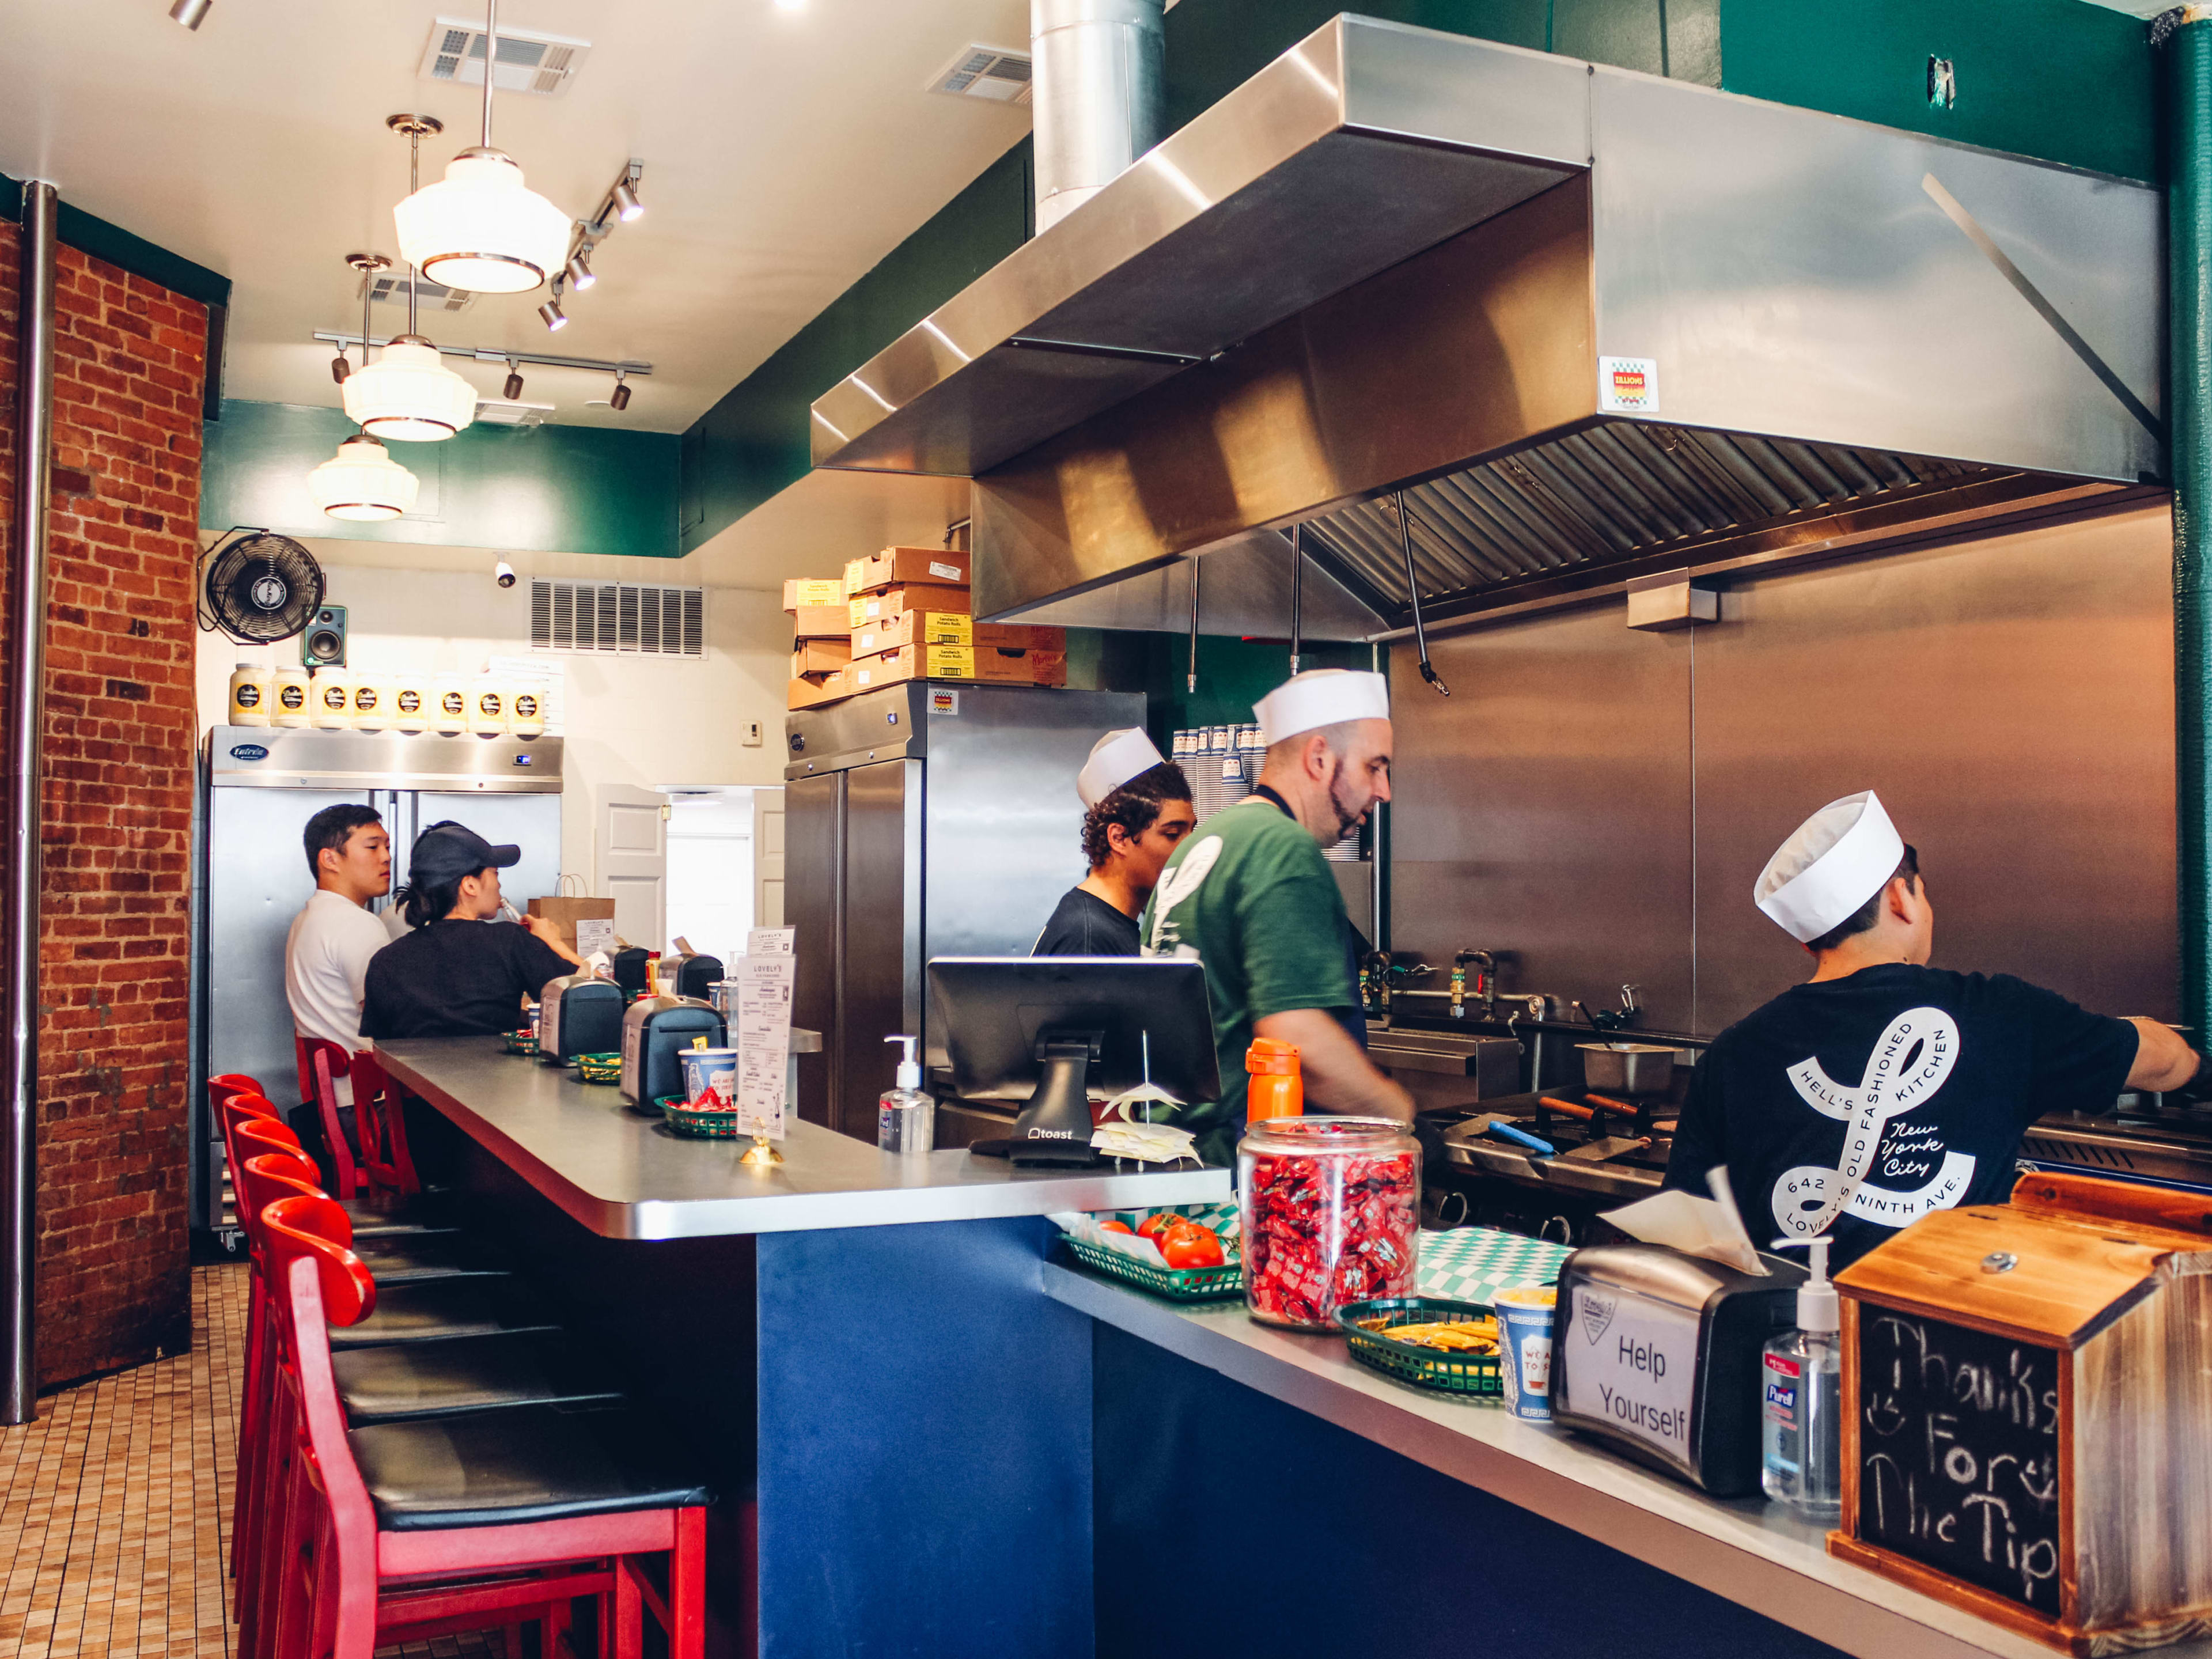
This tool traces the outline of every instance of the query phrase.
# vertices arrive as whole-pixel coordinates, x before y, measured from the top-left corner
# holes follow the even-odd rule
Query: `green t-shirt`
[[[1243,1066],[1256,1019],[1298,1009],[1352,1010],[1358,1003],[1348,947],[1349,925],[1340,890],[1312,835],[1264,797],[1253,796],[1211,817],[1186,836],[1165,866],[1140,922],[1142,951],[1148,956],[1194,956],[1204,963],[1222,1085],[1220,1101],[1192,1108],[1174,1121],[1198,1136],[1198,1150],[1209,1164],[1227,1164],[1245,1116],[1248,1078]]]

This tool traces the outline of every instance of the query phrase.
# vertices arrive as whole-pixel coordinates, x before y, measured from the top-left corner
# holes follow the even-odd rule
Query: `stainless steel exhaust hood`
[[[2126,486],[2161,473],[2160,198],[2143,186],[1542,54],[1348,16],[1329,23],[985,276],[815,405],[818,465],[974,475],[978,614],[1024,614],[1268,530],[1307,522],[1306,546],[1361,607],[1395,621],[1407,595],[1394,501],[1405,489],[1421,597],[1464,609],[1642,570],[1905,532],[1926,522]]]

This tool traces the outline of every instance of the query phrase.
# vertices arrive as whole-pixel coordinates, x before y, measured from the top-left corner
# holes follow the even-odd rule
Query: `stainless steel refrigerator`
[[[824,1033],[823,1053],[800,1057],[800,1116],[862,1138],[873,1139],[876,1096],[894,1084],[898,1049],[883,1040],[896,1032],[920,1036],[934,1064],[944,1059],[927,1006],[924,965],[933,956],[1026,954],[1063,893],[1085,875],[1075,779],[1095,740],[1110,728],[1145,725],[1142,694],[912,683],[886,688],[787,718],[785,920],[798,931],[794,1024]],[[993,1127],[940,1111],[939,1144],[956,1144]]]
[[[198,806],[191,1050],[193,1115],[192,1224],[213,1230],[228,1226],[220,1128],[207,1114],[205,1078],[235,1072],[258,1078],[281,1106],[297,1098],[292,1026],[284,984],[284,949],[290,924],[315,887],[302,842],[305,826],[314,812],[331,805],[358,802],[378,811],[392,839],[395,885],[404,881],[408,850],[419,830],[447,817],[465,823],[492,842],[520,845],[522,862],[502,875],[502,889],[517,902],[556,891],[560,867],[562,740],[216,726],[206,740]]]

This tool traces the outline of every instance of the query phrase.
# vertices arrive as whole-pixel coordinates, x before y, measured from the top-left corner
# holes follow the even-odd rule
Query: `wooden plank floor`
[[[246,1312],[247,1269],[240,1263],[194,1268],[193,1351],[42,1398],[39,1422],[0,1431],[0,1656],[21,1659],[230,1659],[236,1647],[225,1565],[232,1504],[237,1399]],[[497,1634],[407,1644],[404,1659],[501,1659]]]

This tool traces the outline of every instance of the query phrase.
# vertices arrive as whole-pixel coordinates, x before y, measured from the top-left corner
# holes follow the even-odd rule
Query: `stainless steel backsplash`
[[[1392,837],[1392,946],[1444,967],[1461,947],[1512,954],[1501,984],[1611,1007],[1623,981],[1641,984],[1652,1027],[1711,1035],[1806,975],[1809,959],[1751,903],[1753,882],[1772,848],[1814,807],[1858,788],[1875,788],[1919,854],[1936,912],[1936,966],[2015,973],[2106,1012],[2173,1017],[2177,971],[2170,514],[2139,507],[1734,584],[1717,623],[1676,634],[1631,631],[1620,599],[1432,641],[1449,702],[1420,683],[1408,645],[1391,653],[1398,757]]]

